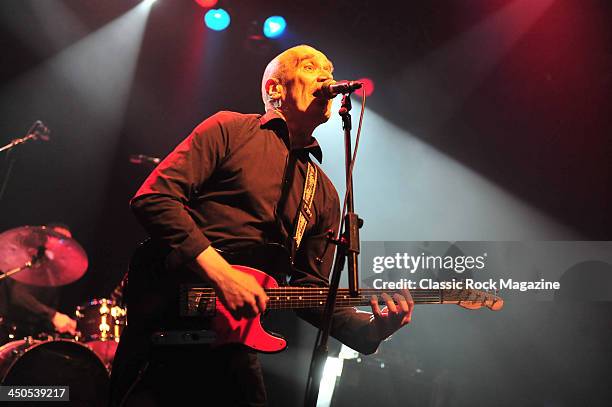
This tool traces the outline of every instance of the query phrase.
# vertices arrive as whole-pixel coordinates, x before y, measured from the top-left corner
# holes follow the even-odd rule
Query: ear
[[[270,99],[275,101],[276,100],[280,100],[282,95],[283,90],[283,86],[280,83],[278,79],[274,78],[271,78],[266,81],[265,88],[267,94]]]

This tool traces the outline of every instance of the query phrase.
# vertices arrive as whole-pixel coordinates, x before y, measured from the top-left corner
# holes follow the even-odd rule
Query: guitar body
[[[216,296],[206,307],[210,309],[206,316],[190,316],[182,315],[181,311],[185,306],[180,299],[186,296],[178,294],[184,292],[190,285],[207,286],[194,272],[186,269],[167,270],[164,264],[167,251],[149,239],[137,249],[130,264],[127,291],[128,325],[130,330],[137,332],[139,336],[162,338],[200,334],[204,331],[214,333],[216,337],[210,345],[214,347],[238,343],[258,352],[269,353],[280,352],[286,348],[286,341],[280,336],[268,332],[262,327],[260,314],[253,318],[235,319]],[[252,275],[263,288],[275,288],[279,285],[273,277],[255,268],[260,267],[273,272],[278,276],[289,267],[288,255],[281,245],[262,245],[231,253],[220,252],[230,263],[236,262],[244,265],[232,266],[242,272]]]
[[[261,324],[260,314],[253,318],[236,320],[217,298],[216,301],[216,312],[212,319],[212,329],[217,333],[217,339],[213,346],[218,346],[230,343],[240,343],[256,351],[266,353],[274,353],[279,352],[285,349],[287,345],[285,339],[278,335],[273,334],[266,331]],[[236,270],[252,275],[263,288],[277,288],[278,284],[272,277],[256,269],[244,266],[233,266]]]

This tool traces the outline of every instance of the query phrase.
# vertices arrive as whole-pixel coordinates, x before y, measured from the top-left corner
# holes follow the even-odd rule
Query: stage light
[[[360,78],[362,79],[358,79],[358,81],[363,83],[363,91],[365,91],[366,96],[369,97],[374,91],[375,87],[374,82],[372,79],[368,78]],[[361,97],[362,95],[362,90],[358,90],[353,93],[357,96]]]
[[[211,8],[215,6],[218,2],[218,0],[195,0],[196,3],[200,6],[204,8]]]
[[[263,32],[266,37],[271,38],[276,38],[282,35],[286,27],[286,22],[284,18],[280,16],[271,16],[264,21],[263,28]]]
[[[207,12],[204,19],[207,27],[213,30],[217,31],[221,31],[227,28],[230,24],[231,19],[229,14],[224,9],[218,8],[220,9],[212,9]]]
[[[149,6],[150,6],[157,1],[155,0],[144,0],[144,3]]]

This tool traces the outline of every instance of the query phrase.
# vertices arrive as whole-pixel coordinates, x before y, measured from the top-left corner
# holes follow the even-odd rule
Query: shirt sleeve
[[[56,310],[48,306],[37,300],[37,299],[28,289],[26,285],[18,283],[13,283],[11,286],[11,296],[12,304],[21,307],[37,317],[46,320],[51,321],[56,313]]]
[[[137,192],[130,204],[135,215],[150,236],[160,241],[170,249],[165,263],[168,268],[173,269],[191,261],[211,244],[197,226],[190,214],[187,203],[209,178],[228,153],[228,112],[220,112],[210,117],[195,128],[193,132],[174,149],[151,173]]]
[[[338,195],[327,198],[326,209],[321,215],[321,219],[317,223],[322,226],[314,228],[313,234],[304,236],[299,249],[296,254],[295,263],[296,269],[291,281],[291,285],[303,285],[329,287],[329,277],[334,259],[335,251],[335,246],[331,244],[327,245],[327,230],[333,230],[337,234],[340,216]],[[332,322],[331,335],[339,341],[363,354],[371,354],[375,352],[380,344],[380,340],[373,341],[368,334],[371,328],[370,324],[373,318],[373,313],[360,311],[353,307],[335,307]],[[299,316],[316,327],[321,327],[323,309],[301,309],[296,311]]]

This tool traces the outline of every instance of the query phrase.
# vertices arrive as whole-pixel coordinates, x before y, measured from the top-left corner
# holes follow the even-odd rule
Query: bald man
[[[322,151],[312,134],[316,127],[327,121],[331,114],[331,101],[317,96],[323,83],[333,80],[333,65],[323,53],[309,46],[301,45],[284,51],[269,63],[262,78],[261,92],[266,111],[263,115],[220,112],[205,120],[150,174],[131,202],[136,217],[153,238],[169,248],[164,266],[169,270],[186,267],[213,286],[225,306],[236,318],[252,317],[265,311],[268,298],[254,278],[232,268],[217,250],[231,251],[263,243],[280,243],[291,253],[295,268],[289,278],[292,285],[326,286],[335,253],[327,244],[327,232],[339,228],[339,197],[332,183],[313,160],[322,161]],[[265,388],[257,355],[241,346],[226,346],[212,350],[195,345],[159,351],[124,331],[113,369],[114,400],[123,399],[126,405],[168,405],[181,396],[186,400],[199,394],[227,405],[261,406],[266,404]],[[397,297],[395,303],[386,295],[388,312],[382,312],[376,300],[372,300],[372,313],[360,312],[353,308],[338,308],[334,315],[332,335],[352,348],[367,354],[374,352],[382,340],[410,321],[413,303],[408,293]],[[318,174],[311,213],[300,240],[295,238],[308,168]],[[320,318],[320,311],[304,310],[299,316],[316,325]],[[194,365],[199,367],[198,374],[192,374]]]

